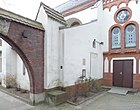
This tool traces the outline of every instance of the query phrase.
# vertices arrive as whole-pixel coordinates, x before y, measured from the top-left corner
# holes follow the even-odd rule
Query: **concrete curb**
[[[106,94],[107,92],[108,91],[104,91],[102,92],[101,92],[98,94],[92,96],[78,103],[77,104],[70,101],[67,101],[67,103],[68,103],[75,106],[81,105],[89,101],[90,100],[94,101],[99,98]]]

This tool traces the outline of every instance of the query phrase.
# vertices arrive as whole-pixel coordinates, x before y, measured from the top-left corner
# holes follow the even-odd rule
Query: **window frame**
[[[128,22],[132,16],[132,10],[130,8],[126,7],[123,7],[119,9],[115,12],[114,17],[114,21],[119,24],[122,24]],[[122,11],[123,10],[127,10],[129,12],[129,16],[124,22],[120,22],[117,18],[118,13]]]
[[[121,53],[130,52],[134,52],[139,51],[139,47],[140,49],[139,44],[139,24],[135,21],[130,21],[128,22],[127,22],[123,25],[119,24],[115,24],[111,26],[108,32],[109,38],[109,46],[108,44],[109,52],[112,53]],[[133,47],[125,48],[125,36],[124,38],[125,35],[124,34],[126,26],[130,25],[128,24],[132,24],[136,26],[136,47],[135,48]],[[121,35],[122,33],[121,40],[121,48],[118,48],[112,49],[112,38],[110,37],[112,37],[111,33],[112,31],[111,30],[115,27],[119,27],[121,30]]]
[[[119,49],[121,48],[121,35],[122,37],[121,33],[121,28],[117,26],[115,28],[114,26],[111,30],[111,49]],[[117,39],[120,39],[120,43],[119,47],[115,47],[113,48],[113,34],[112,34],[114,29],[117,28],[119,28],[120,30],[120,38]],[[114,35],[114,37],[115,37],[115,36]],[[119,41],[118,40],[118,42],[119,42]]]
[[[126,36],[126,28],[131,25],[135,26],[135,31],[134,29],[135,33],[135,38],[134,39],[136,40],[137,34],[136,29],[136,25],[134,24],[129,24],[125,26],[124,31],[124,43],[125,41],[124,46],[126,48],[136,48],[136,41],[135,42],[135,46],[131,46],[132,43],[131,43],[126,44],[127,41],[128,43],[127,39],[129,38],[125,38],[129,36]],[[133,39],[132,40],[133,42]]]

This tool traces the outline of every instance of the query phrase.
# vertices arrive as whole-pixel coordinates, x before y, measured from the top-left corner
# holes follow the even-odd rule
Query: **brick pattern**
[[[124,25],[116,24],[115,24],[112,26],[111,27],[109,30],[109,34],[108,32],[109,38],[109,52],[112,53],[126,53],[139,52],[139,41],[138,43],[139,39],[139,24],[135,21],[127,21],[127,23],[126,21]],[[125,32],[124,31],[127,25],[129,25],[130,24],[134,24],[136,27],[136,48],[125,48],[125,40],[124,42],[125,36],[124,38]],[[111,38],[112,40],[111,35],[112,29],[115,27],[119,27],[121,30],[121,48],[119,49],[111,49],[112,45],[111,47],[111,40],[112,42]]]
[[[102,83],[104,85],[109,86],[113,86],[113,74],[111,73],[105,73],[104,76]],[[140,74],[133,74],[133,88],[136,89],[140,90]]]
[[[102,84],[106,86],[112,86],[112,82],[113,74],[111,73],[106,73],[104,74],[103,75],[103,79]]]
[[[128,22],[132,16],[132,10],[130,8],[126,7],[123,7],[119,9],[115,12],[114,17],[114,21],[119,24],[128,23]],[[122,22],[119,22],[116,17],[119,11],[120,12],[122,10],[127,10],[129,13],[130,14],[126,21]]]
[[[62,13],[63,16],[67,16],[81,11],[86,9],[92,6],[94,6],[92,5],[98,1],[96,0],[90,0],[89,2],[85,3],[70,9],[63,12]]]
[[[118,9],[119,7],[122,3],[126,3],[126,6],[128,6],[128,5],[131,0],[104,0],[103,3],[103,9],[108,8],[110,11],[113,6],[117,6]],[[138,0],[134,0],[136,1],[137,4],[138,2]]]
[[[23,61],[28,71],[30,82],[30,92],[35,93],[40,93],[44,91],[44,31],[27,26],[23,24],[22,24],[12,21],[10,25],[9,31],[7,36],[5,36],[0,34],[0,37],[3,39],[12,46],[19,55]],[[28,34],[28,38],[24,38],[23,36],[23,32],[26,31]]]
[[[78,84],[71,86],[66,87],[63,89],[67,92],[67,96],[64,98],[69,99],[76,96],[80,95],[84,95],[84,93],[87,93],[85,92],[89,90],[89,84],[85,83],[80,83],[82,84]]]
[[[112,58],[119,58],[134,57],[136,60],[136,74],[133,74],[133,88],[139,89],[140,91],[140,79],[139,66],[140,54],[139,56],[140,52],[139,50],[139,52],[133,51],[134,52],[129,51],[131,52],[126,53],[128,52],[122,53],[113,53],[107,52],[109,53],[104,53],[104,62],[106,57],[107,57],[109,61],[109,72],[107,73],[104,72],[103,76],[103,80],[102,84],[104,85],[111,86],[113,85],[113,73],[110,72],[111,67],[110,69],[110,67]]]
[[[109,71],[108,73],[104,73],[103,76],[103,84],[105,85],[112,86],[113,84],[113,73],[110,72],[111,68],[110,69],[111,65],[111,59],[114,58],[119,58],[134,57],[136,60],[136,74],[133,74],[133,88],[135,88],[140,89],[139,80],[140,76],[138,72],[139,72],[139,63],[140,55],[139,57],[140,52],[139,47],[139,24],[135,21],[129,21],[132,15],[132,10],[127,7],[123,8],[118,9],[114,15],[114,21],[117,23],[113,25],[112,24],[111,28],[110,28],[108,33],[109,37],[109,50],[110,51],[106,52],[103,53],[104,59],[105,62],[105,58],[108,58],[109,62]],[[124,38],[125,40],[124,33],[125,35],[124,31],[126,26],[130,24],[134,24],[136,27],[136,48],[125,48],[125,43]],[[121,30],[121,48],[117,49],[112,49],[111,42],[112,41],[111,38],[111,32],[114,27],[118,26]],[[125,22],[121,23],[116,20],[116,14],[121,10],[123,9],[127,9],[129,11],[130,15],[129,17]],[[115,0],[111,2],[110,0],[106,0],[104,3],[104,6],[109,5],[110,7],[114,5],[111,5],[115,3],[119,5],[117,5],[118,7],[121,2],[122,4],[122,1],[124,1],[130,3],[126,0],[120,0],[120,1]]]
[[[90,90],[91,86],[90,84],[86,82],[85,84],[85,82],[83,83],[77,84],[63,88],[65,89],[62,90],[66,91],[67,95],[66,94],[65,99],[70,99],[70,98],[82,95],[84,95]],[[102,79],[98,79],[100,80],[96,80],[96,84],[97,83],[102,85],[104,80]]]

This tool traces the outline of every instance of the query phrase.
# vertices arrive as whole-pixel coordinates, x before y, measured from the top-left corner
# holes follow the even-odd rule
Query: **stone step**
[[[48,104],[53,105],[58,105],[62,103],[66,102],[67,97],[67,93],[65,91],[59,90],[53,90],[46,93],[46,100]]]
[[[123,88],[127,89],[129,92],[133,92],[134,93],[138,92],[138,89],[130,88],[121,87],[117,87],[117,88],[121,88],[119,89]],[[101,86],[102,88],[111,89],[112,87],[116,87],[115,86]]]

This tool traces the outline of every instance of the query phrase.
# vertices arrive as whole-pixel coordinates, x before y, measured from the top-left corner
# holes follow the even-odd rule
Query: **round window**
[[[120,22],[122,22],[120,23],[124,22],[129,18],[130,14],[128,10],[126,9],[122,9],[124,10],[120,10],[116,15],[116,19]]]

